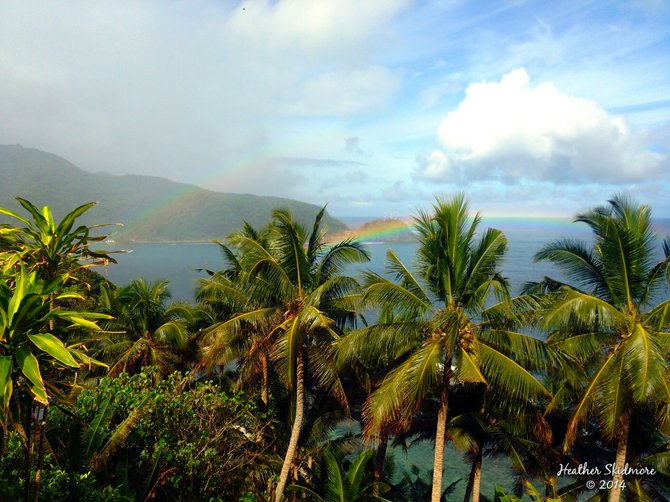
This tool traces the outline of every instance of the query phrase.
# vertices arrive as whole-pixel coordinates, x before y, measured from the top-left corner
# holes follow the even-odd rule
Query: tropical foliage
[[[355,279],[341,274],[344,265],[367,260],[367,253],[356,243],[345,241],[329,246],[325,246],[321,220],[325,213],[325,208],[317,215],[310,233],[296,223],[288,212],[275,210],[270,226],[259,233],[248,227],[229,238],[238,254],[228,251],[239,269],[229,288],[235,292],[234,297],[246,297],[239,307],[242,311],[212,328],[218,337],[218,346],[232,337],[245,335],[253,339],[251,345],[257,347],[261,357],[269,355],[286,387],[291,391],[295,404],[292,414],[294,423],[276,491],[276,501],[281,499],[296,451],[305,413],[307,371],[311,370],[311,375],[317,385],[333,395],[346,407],[346,395],[329,356],[332,351],[332,342],[340,338],[339,331],[354,319],[355,295],[358,284]]]
[[[40,210],[29,201],[17,196],[18,201],[29,214],[30,220],[4,208],[0,208],[0,213],[11,217],[26,225],[22,227],[5,226],[4,235],[11,240],[12,245],[0,250],[0,257],[3,261],[3,268],[20,263],[32,270],[37,270],[41,279],[50,280],[62,275],[66,281],[76,269],[117,262],[107,252],[91,249],[90,244],[103,241],[109,236],[105,235],[92,236],[91,231],[95,228],[84,225],[76,225],[76,220],[97,204],[92,202],[78,207],[67,214],[61,221],[57,223],[49,207],[45,206]]]
[[[463,195],[436,200],[430,211],[418,213],[413,226],[418,245],[414,263],[405,263],[390,249],[386,254],[386,274],[361,270],[370,255],[354,241],[326,242],[323,208],[306,229],[287,210],[276,210],[265,227],[246,225],[218,243],[224,263],[198,282],[195,305],[171,302],[168,281],[136,279],[118,288],[87,269],[111,261],[108,253],[90,248],[102,238],[92,227],[75,223],[93,204],[79,206],[58,223],[48,207],[40,209],[19,198],[29,217],[0,208],[15,224],[0,225],[0,497],[4,500],[324,500],[524,500],[548,502],[591,500],[665,501],[670,490],[670,325],[670,241],[656,243],[650,209],[621,195],[575,218],[594,235],[589,243],[564,238],[545,245],[535,256],[556,266],[563,276],[525,285],[523,296],[513,297],[500,269],[508,244],[503,232],[482,228],[480,215],[471,213]],[[399,447],[429,447],[435,468],[405,470],[398,465]],[[462,469],[443,478],[446,458],[458,457]],[[579,472],[579,465],[600,467],[601,473]],[[508,475],[492,477],[503,464]]]
[[[3,247],[0,251],[2,275],[0,279],[0,395],[0,457],[3,451],[5,434],[9,428],[19,435],[25,446],[26,465],[30,466],[33,452],[32,431],[33,424],[39,432],[38,465],[35,479],[34,498],[39,497],[44,434],[44,419],[51,399],[65,401],[61,386],[71,384],[69,378],[63,378],[61,367],[76,371],[83,365],[102,365],[86,354],[82,332],[101,330],[95,321],[110,318],[103,314],[65,310],[58,305],[59,301],[84,298],[78,293],[64,291],[76,270],[95,264],[91,260],[110,261],[108,253],[89,250],[89,243],[99,240],[105,236],[90,236],[90,228],[82,225],[75,227],[75,220],[94,204],[81,205],[68,214],[57,225],[48,205],[39,210],[28,201],[18,197],[19,202],[31,215],[32,221],[0,207],[0,213],[12,217],[27,226],[21,227],[3,226]],[[67,333],[77,329],[76,343],[64,344]],[[26,499],[31,493],[31,484],[28,478],[25,483]],[[79,260],[90,261],[84,265]],[[33,401],[38,405],[33,410]]]
[[[165,304],[171,296],[168,287],[168,281],[164,280],[149,283],[139,277],[126,286],[117,290],[107,300],[107,311],[114,317],[114,321],[108,324],[109,337],[101,343],[99,352],[102,359],[110,362],[109,375],[117,375],[122,372],[131,373],[139,372],[143,366],[156,366],[159,370],[158,376],[165,376],[175,369],[180,351],[186,348],[190,338],[189,323],[193,321],[193,311],[188,305],[179,303]]]
[[[548,359],[548,353],[541,341],[509,330],[517,321],[513,302],[488,306],[487,301],[492,294],[500,301],[509,300],[507,283],[496,268],[506,249],[506,240],[501,231],[489,229],[478,238],[476,233],[481,217],[470,217],[467,204],[461,195],[447,201],[437,200],[432,213],[421,213],[414,225],[419,234],[418,277],[389,250],[387,254],[387,268],[395,277],[395,282],[374,273],[367,273],[365,299],[382,310],[385,316],[375,325],[351,334],[342,343],[345,351],[367,360],[385,360],[389,362],[386,375],[380,385],[369,397],[364,410],[366,426],[370,436],[391,426],[398,432],[410,427],[414,414],[430,399],[435,399],[438,411],[434,438],[435,452],[431,500],[439,502],[441,496],[443,455],[446,437],[450,386],[460,381],[485,386],[497,394],[499,402],[524,403],[549,393],[521,363],[538,368]]]
[[[615,196],[607,205],[579,215],[576,221],[587,224],[593,233],[594,242],[591,247],[577,241],[561,240],[549,244],[537,253],[536,259],[552,261],[563,270],[573,285],[546,278],[542,283],[529,287],[546,291],[545,303],[539,314],[539,325],[548,332],[548,342],[563,351],[587,378],[577,382],[566,381],[556,396],[565,403],[573,400],[564,445],[567,450],[574,442],[582,425],[591,417],[596,419],[603,438],[616,444],[610,502],[617,502],[621,496],[632,415],[641,407],[656,407],[656,423],[665,433],[670,432],[670,392],[668,376],[668,357],[670,353],[669,318],[670,300],[657,300],[667,282],[670,270],[670,241],[663,242],[663,253],[659,260],[655,250],[650,208],[636,204],[624,196]]]

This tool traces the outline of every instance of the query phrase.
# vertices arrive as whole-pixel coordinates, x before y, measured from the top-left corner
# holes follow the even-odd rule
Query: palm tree
[[[579,427],[590,417],[596,417],[604,437],[616,443],[615,465],[609,502],[618,502],[621,496],[624,466],[626,462],[632,412],[646,403],[658,403],[658,425],[667,427],[670,416],[670,394],[667,363],[670,350],[669,322],[670,300],[653,305],[670,272],[670,240],[663,243],[664,258],[657,262],[650,207],[635,203],[623,195],[616,195],[603,207],[599,207],[577,216],[575,221],[587,224],[593,233],[593,244],[589,246],[576,240],[564,239],[548,244],[536,254],[536,260],[548,260],[559,267],[574,285],[547,278],[541,283],[529,286],[528,291],[543,291],[547,293],[547,302],[540,316],[540,325],[550,332],[548,341],[570,355],[587,380],[580,390],[568,425],[564,448],[568,449],[574,443]]]
[[[285,385],[291,390],[294,401],[293,423],[288,447],[285,455],[275,495],[276,502],[281,500],[296,451],[305,413],[306,399],[306,377],[309,372],[317,385],[346,405],[346,397],[329,357],[332,352],[331,342],[339,338],[339,330],[354,319],[354,301],[357,297],[358,282],[353,278],[341,275],[343,266],[349,263],[369,260],[367,254],[357,243],[345,241],[330,245],[325,244],[321,221],[325,211],[325,206],[317,215],[310,233],[294,221],[289,211],[274,210],[268,234],[262,238],[242,232],[233,235],[229,240],[239,253],[243,277],[242,286],[251,299],[242,311],[216,326],[220,332],[242,331],[250,325],[263,328],[264,345],[271,346],[271,357]]]
[[[256,385],[259,380],[261,384],[261,400],[267,407],[269,403],[270,371],[270,356],[272,340],[264,330],[268,325],[262,322],[256,322],[252,319],[241,321],[237,329],[232,329],[224,322],[240,312],[251,312],[264,306],[245,286],[248,285],[248,274],[244,273],[242,261],[248,258],[222,242],[214,241],[221,249],[227,267],[217,272],[206,270],[210,277],[206,279],[199,279],[196,291],[196,299],[203,310],[209,314],[210,325],[202,330],[199,367],[211,372],[217,367],[222,367],[231,362],[236,361],[239,375],[238,384],[242,386]],[[267,232],[259,232],[246,223],[243,228],[229,237],[229,241],[244,239],[256,242],[262,247],[267,247]]]
[[[495,395],[480,384],[461,384],[452,386],[450,398],[450,417],[447,430],[447,436],[458,449],[465,452],[465,457],[471,465],[463,502],[479,502],[481,493],[481,481],[484,456],[505,456],[510,459],[514,470],[517,475],[516,488],[519,492],[529,478],[540,478],[535,468],[537,461],[552,454],[551,442],[553,438],[550,427],[542,414],[543,409],[538,402],[528,403],[519,402],[517,409],[512,410],[498,407],[498,402]],[[554,486],[548,486],[549,491]],[[557,473],[555,468],[552,473]]]
[[[488,228],[478,239],[476,234],[480,221],[479,215],[470,218],[465,198],[460,195],[446,201],[437,199],[431,214],[422,213],[416,218],[415,227],[419,237],[418,264],[419,277],[415,277],[390,249],[387,253],[387,267],[398,283],[373,273],[367,273],[365,299],[381,308],[388,320],[351,334],[340,343],[346,354],[356,354],[366,360],[391,359],[390,371],[381,384],[368,398],[364,410],[367,434],[371,436],[391,424],[407,430],[416,411],[431,398],[437,399],[438,411],[435,427],[435,450],[431,501],[439,502],[441,494],[444,446],[446,435],[449,389],[452,382],[478,382],[499,392],[500,405],[523,402],[547,392],[526,367],[540,367],[549,356],[542,341],[508,330],[520,317],[520,313],[529,301],[521,299],[487,308],[487,302],[492,294],[501,301],[509,298],[506,281],[496,270],[506,248],[506,239],[502,232]]]
[[[111,313],[117,318],[108,326],[108,330],[117,331],[116,337],[102,344],[100,352],[110,364],[109,374],[113,375],[123,372],[138,372],[142,366],[150,365],[158,367],[158,378],[167,375],[171,368],[171,363],[176,359],[177,351],[186,347],[190,336],[188,324],[192,318],[190,306],[179,303],[166,305],[166,301],[171,297],[166,279],[150,283],[139,277],[119,290],[111,303]]]

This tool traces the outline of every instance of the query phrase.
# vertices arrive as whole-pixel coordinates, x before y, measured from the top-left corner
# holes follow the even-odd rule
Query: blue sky
[[[406,0],[152,1],[97,1],[39,2],[4,0],[0,10],[0,144],[21,144],[59,154],[86,170],[161,176],[215,190],[282,196],[323,204],[335,215],[408,215],[430,203],[434,195],[465,191],[473,207],[493,215],[568,215],[603,202],[614,192],[625,191],[654,206],[657,216],[670,216],[670,3],[665,1],[410,1]]]

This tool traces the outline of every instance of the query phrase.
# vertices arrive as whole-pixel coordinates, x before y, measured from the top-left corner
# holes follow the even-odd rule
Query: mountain
[[[87,172],[57,155],[18,145],[0,145],[0,206],[26,215],[14,197],[21,196],[38,206],[49,205],[56,216],[61,217],[76,206],[95,200],[99,203],[80,219],[84,224],[123,223],[124,227],[114,231],[114,240],[121,242],[157,242],[206,241],[223,238],[240,227],[246,221],[258,229],[268,223],[273,209],[287,208],[302,225],[311,225],[319,207],[314,205],[285,198],[216,192],[158,177],[131,175],[121,176]],[[324,221],[329,232],[342,232],[347,225],[326,214]]]

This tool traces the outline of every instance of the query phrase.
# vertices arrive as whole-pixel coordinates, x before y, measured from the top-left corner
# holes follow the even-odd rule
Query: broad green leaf
[[[74,357],[80,361],[85,364],[91,365],[95,365],[107,368],[109,366],[102,362],[90,357],[83,352],[78,350],[72,349],[70,347],[69,351]]]
[[[44,333],[42,334],[28,335],[28,337],[36,346],[56,359],[66,365],[78,369],[79,365],[74,359],[68,350],[60,340],[51,334]]]
[[[67,299],[72,298],[80,300],[84,300],[84,296],[80,294],[76,293],[62,293],[56,297],[56,300]]]
[[[90,202],[80,206],[75,209],[66,215],[57,227],[56,232],[60,235],[68,234],[72,228],[74,221],[85,212],[92,207],[96,205],[96,202]]]
[[[0,208],[0,214],[6,214],[4,215],[10,216],[26,224],[30,224],[28,220],[9,210],[4,208]]]
[[[64,315],[62,317],[71,322],[73,326],[80,326],[89,328],[95,330],[99,330],[101,329],[98,325],[91,321],[87,320],[80,316],[76,315]]]
[[[360,494],[361,488],[365,475],[365,469],[374,454],[373,450],[369,449],[360,453],[352,462],[347,472],[347,480],[352,494]]]
[[[21,274],[17,277],[13,294],[9,302],[7,309],[8,319],[8,323],[11,323],[14,315],[19,309],[26,293],[26,288],[29,284],[30,276],[26,275],[26,272],[22,265]]]
[[[8,408],[12,392],[11,370],[13,365],[11,356],[0,356],[0,396],[1,402],[0,402],[3,412]]]
[[[84,434],[83,440],[85,444],[84,451],[84,458],[89,462],[92,458],[94,453],[99,450],[109,433],[109,425],[115,408],[110,403],[110,399],[105,399],[100,405],[97,413],[91,422],[89,427]]]
[[[324,458],[327,472],[326,485],[326,492],[327,500],[335,502],[346,502],[349,492],[346,479],[343,474],[339,464],[331,451],[327,450],[324,453]]]
[[[45,405],[48,405],[48,399],[42,378],[40,373],[38,361],[32,353],[25,349],[18,349],[16,355],[17,363],[25,377],[31,382],[30,389],[34,395],[36,400]]]

